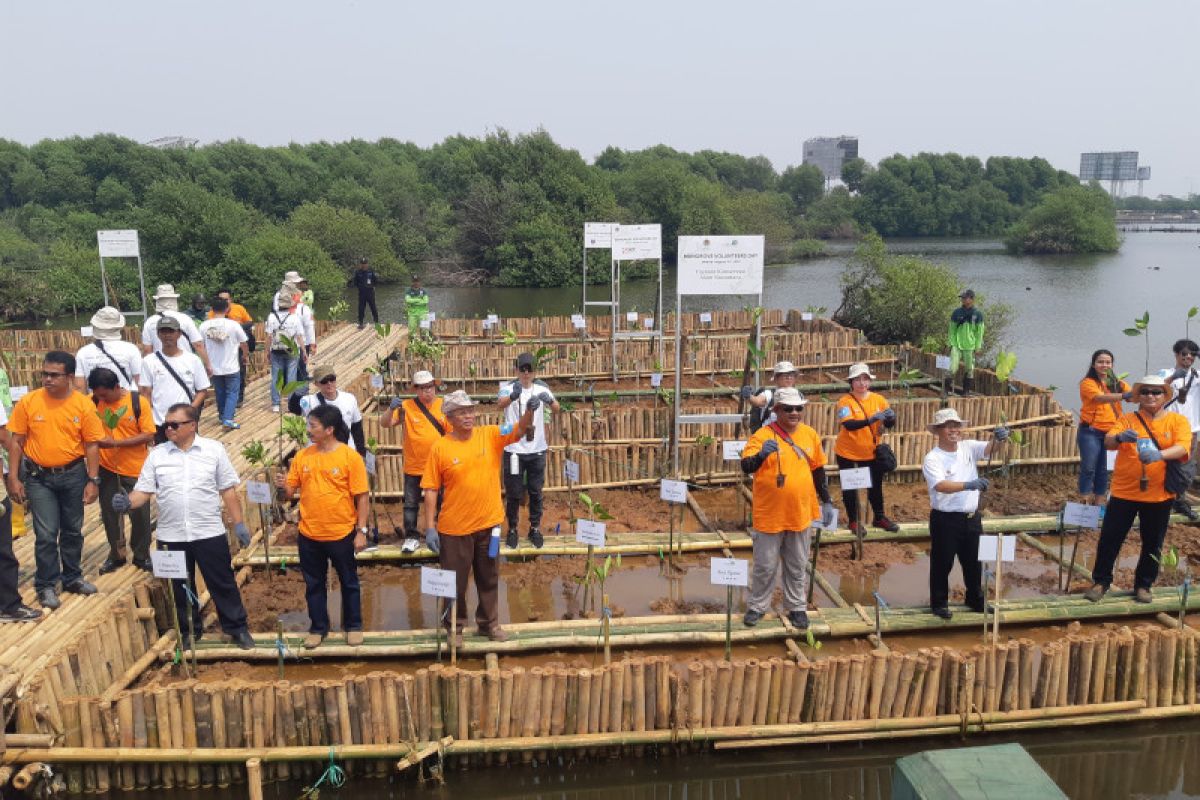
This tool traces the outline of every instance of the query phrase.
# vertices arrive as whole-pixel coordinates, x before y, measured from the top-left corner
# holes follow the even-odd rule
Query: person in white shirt
[[[772,373],[773,386],[761,388],[756,391],[749,385],[741,387],[741,398],[749,403],[749,429],[752,434],[760,428],[777,421],[773,407],[777,390],[784,388],[795,388],[798,376],[797,368],[790,361],[781,361],[775,364]]]
[[[136,344],[121,340],[122,332],[126,321],[124,315],[114,307],[106,306],[98,310],[90,320],[93,342],[85,345],[77,351],[74,383],[77,391],[88,393],[87,380],[92,370],[98,367],[108,368],[116,374],[121,388],[131,392],[137,389],[141,366],[142,354]]]
[[[299,318],[303,328],[306,344],[302,351],[306,357],[301,361],[298,375],[301,380],[308,380],[307,363],[317,352],[317,338],[315,328],[315,318],[311,305],[304,298],[312,292],[306,292],[302,286],[308,283],[294,271],[286,274],[280,289],[273,298],[272,309],[277,310],[294,308],[294,312]],[[285,296],[291,300],[284,301]]]
[[[241,427],[234,420],[241,387],[241,374],[239,354],[249,358],[248,339],[242,325],[227,317],[230,305],[228,300],[218,296],[212,302],[213,317],[202,323],[199,328],[206,344],[212,372],[212,383],[215,391],[217,408],[223,426],[228,429],[236,429]]]
[[[270,388],[273,414],[280,411],[281,398],[277,383],[279,374],[284,376],[283,383],[288,384],[298,380],[298,371],[301,360],[299,354],[294,355],[286,340],[290,339],[296,345],[298,352],[303,352],[307,335],[304,323],[299,313],[295,294],[280,291],[276,296],[275,302],[277,306],[268,316],[265,323],[265,332],[269,345],[271,372]]]
[[[1197,383],[1200,373],[1195,366],[1196,357],[1200,350],[1200,345],[1189,339],[1180,339],[1174,343],[1173,348],[1176,363],[1174,368],[1161,370],[1158,374],[1169,382],[1174,390],[1174,397],[1167,405],[1167,410],[1179,413],[1188,420],[1192,433],[1188,460],[1180,462],[1184,472],[1194,480],[1197,460],[1197,441],[1200,434],[1200,387]],[[1181,495],[1174,500],[1172,510],[1182,514],[1192,521],[1200,520],[1200,515],[1194,510],[1185,496]]]
[[[162,284],[157,287],[153,299],[155,303],[156,313],[147,318],[143,326],[142,339],[142,351],[145,356],[162,349],[162,342],[157,334],[159,321],[164,318],[173,318],[177,320],[184,337],[181,343],[185,350],[190,350],[199,356],[206,369],[208,369],[208,359],[204,344],[196,323],[188,314],[178,311],[178,295],[171,284]]]
[[[931,508],[929,525],[931,540],[929,583],[931,611],[935,615],[948,621],[952,616],[948,606],[949,594],[948,580],[956,555],[961,566],[966,592],[966,604],[972,611],[981,612],[985,609],[981,583],[982,573],[978,558],[979,538],[982,532],[982,521],[977,511],[981,492],[989,488],[988,479],[979,477],[975,462],[992,454],[997,443],[1007,439],[1010,431],[1002,425],[994,429],[992,441],[962,440],[964,421],[952,407],[937,410],[929,429],[937,438],[937,444],[924,458],[923,473],[928,485]]]
[[[179,346],[180,328],[178,321],[173,317],[163,317],[159,320],[157,332],[162,341],[162,350],[146,356],[142,364],[140,383],[142,393],[150,399],[155,423],[158,428],[156,442],[161,443],[167,441],[163,426],[168,409],[179,402],[186,402],[201,410],[211,384],[204,366],[195,354],[182,351]]]
[[[200,409],[187,403],[176,403],[167,410],[165,425],[168,441],[149,452],[133,491],[126,495],[117,492],[110,503],[119,514],[145,505],[153,495],[158,503],[156,537],[160,549],[185,553],[189,585],[195,587],[195,570],[198,565],[217,612],[221,629],[242,649],[253,649],[255,644],[247,629],[247,616],[231,565],[231,554],[222,515],[223,507],[243,548],[251,542],[237,490],[239,479],[224,447],[219,442],[196,435]],[[192,649],[193,641],[185,622],[190,618],[196,639],[202,633],[200,608],[188,598],[196,593],[178,580],[172,580],[177,611],[185,626],[182,632],[184,649]]]
[[[301,413],[306,419],[313,410],[324,405],[332,405],[339,410],[346,425],[348,436],[344,444],[349,444],[352,438],[354,447],[364,458],[366,451],[363,419],[356,395],[338,389],[336,372],[330,367],[316,367],[313,371],[313,382],[319,390],[314,394],[305,395],[300,401]]]
[[[520,440],[505,447],[503,466],[505,505],[508,529],[505,544],[512,549],[519,545],[518,529],[520,505],[527,491],[529,498],[529,541],[537,548],[542,548],[544,539],[540,528],[543,506],[543,491],[547,445],[545,412],[533,414],[533,423]],[[504,411],[506,424],[515,425],[521,417],[530,398],[537,395],[542,407],[558,412],[561,407],[546,384],[534,378],[535,360],[531,353],[521,353],[516,360],[518,379],[499,388],[498,407]]]

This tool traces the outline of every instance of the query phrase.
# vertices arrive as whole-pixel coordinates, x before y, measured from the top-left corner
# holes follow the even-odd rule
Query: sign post
[[[1015,561],[1016,537],[1000,535],[984,535],[980,537],[979,556],[979,561],[994,561],[994,567],[993,640],[993,645],[998,644],[1002,582],[1002,563],[1006,561]],[[984,614],[986,631],[986,621],[987,613],[985,596],[985,605]]]
[[[612,373],[614,382],[618,376],[618,363],[617,348],[619,339],[655,339],[657,343],[657,353],[660,361],[662,357],[662,257],[661,224],[629,225],[613,224],[611,228],[612,342]],[[657,260],[657,293],[653,319],[656,323],[650,329],[642,330],[619,331],[620,318],[621,261]]]
[[[169,596],[173,627],[176,634],[176,644],[177,662],[182,665],[185,676],[190,677],[191,673],[183,647],[182,633],[175,597],[174,581],[178,579],[187,580],[186,554],[182,551],[152,550],[151,555],[153,575],[163,581],[164,586]],[[193,653],[195,645],[193,640]],[[189,616],[189,626],[191,621]]]
[[[105,305],[115,305],[119,308],[119,301],[110,301],[109,291],[105,263],[105,258],[135,258],[137,263],[141,303],[141,311],[132,310],[122,312],[127,315],[141,315],[144,320],[147,316],[146,293],[143,267],[140,252],[138,230],[97,230],[97,236],[102,288]]]
[[[451,664],[456,665],[457,639],[456,630],[457,626],[456,611],[456,573],[452,570],[445,570],[428,566],[421,566],[421,593],[437,597],[438,616],[435,637],[438,662],[441,660],[441,638],[442,620],[445,615],[445,598],[450,598],[450,640]]]
[[[617,223],[605,222],[584,222],[583,249],[581,315],[586,317],[588,306],[604,306],[611,307],[615,298],[605,301],[588,301],[588,249],[611,249],[612,229]]]
[[[725,661],[731,661],[732,646],[731,641],[733,590],[735,586],[745,587],[749,585],[749,572],[747,560],[728,558],[711,558],[710,563],[710,583],[714,585],[724,585],[727,589],[726,623],[725,630]]]

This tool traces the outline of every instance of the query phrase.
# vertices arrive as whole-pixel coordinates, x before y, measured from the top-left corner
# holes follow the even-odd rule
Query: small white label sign
[[[802,321],[813,321],[813,312],[802,312],[801,317]]]
[[[937,355],[935,358],[935,364],[937,369],[942,370],[948,370],[950,367],[950,357],[946,355]]]
[[[93,337],[93,326],[83,326],[80,328],[80,332],[83,337]]]
[[[154,577],[170,579],[187,579],[186,554],[182,551],[171,551],[155,550],[150,553]]]
[[[366,469],[369,475],[376,475],[377,469],[377,458],[375,453],[369,452],[365,454],[364,459]]]
[[[712,324],[712,314],[709,312],[702,312],[699,316],[699,320],[701,324]]]
[[[269,484],[262,481],[246,481],[246,491],[247,499],[251,502],[264,505],[268,505],[272,503],[272,492]]]
[[[1114,450],[1106,451],[1106,469],[1110,472],[1114,470],[1118,451]],[[15,393],[12,397],[16,398]]]
[[[663,377],[662,373],[656,372],[650,374],[650,386],[656,388],[661,386]]]
[[[431,328],[431,320],[425,319],[420,321],[419,326],[421,329],[430,330]]]
[[[564,463],[564,475],[569,482],[580,482],[580,467],[577,462],[570,460],[566,460]]]
[[[372,374],[370,378],[370,384],[373,389],[380,390],[384,387],[384,380],[382,375],[378,374]]]
[[[606,526],[605,522],[581,519],[576,522],[576,541],[583,544],[599,547],[605,546]]]
[[[575,328],[580,329],[586,327],[586,321],[583,315],[579,314],[572,314],[571,319],[572,323]]]
[[[456,597],[456,573],[452,570],[445,570],[428,566],[421,566],[421,590],[422,594],[452,599]]]
[[[436,321],[437,317],[435,312],[428,312],[426,316],[430,322]]]
[[[749,585],[748,577],[749,573],[747,560],[727,558],[711,558],[710,563],[710,583],[714,585],[735,586],[745,587]]]
[[[863,489],[868,489],[872,487],[872,483],[870,469],[866,467],[847,469],[839,471],[839,481],[842,488],[850,490]]]
[[[654,320],[652,317],[648,317],[643,320],[643,327],[648,330],[654,328]]]
[[[28,386],[12,386],[10,389],[10,397],[15,402],[25,396],[29,390]]]
[[[628,322],[636,322],[638,319],[638,313],[633,311],[626,313],[626,318]]]
[[[488,314],[486,318],[486,323],[490,325],[496,325],[499,323],[499,319],[498,315],[494,314]]]
[[[660,498],[666,501],[677,503],[687,503],[687,482],[667,479],[663,479],[661,483]]]
[[[722,442],[723,454],[724,461],[740,461],[742,454],[747,442],[739,440],[727,440]]]
[[[1016,545],[1016,536],[981,535],[979,542],[979,560],[983,562],[995,562],[997,554],[997,543],[999,539],[1003,539],[1001,560],[1007,562],[1015,561]]]
[[[1063,524],[1091,529],[1098,528],[1100,524],[1100,518],[1101,506],[1072,502],[1067,502],[1064,509]]]

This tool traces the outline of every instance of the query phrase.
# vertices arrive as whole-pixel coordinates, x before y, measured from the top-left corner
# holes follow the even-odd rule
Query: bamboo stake
[[[732,664],[732,675],[730,692],[726,710],[725,726],[735,726],[739,724],[739,715],[743,706],[743,698],[747,668],[747,663],[743,661],[737,661]]]

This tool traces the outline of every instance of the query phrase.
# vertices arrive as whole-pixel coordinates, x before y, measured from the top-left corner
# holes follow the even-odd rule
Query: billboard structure
[[[827,184],[832,181],[841,179],[842,167],[845,161],[857,158],[859,150],[857,137],[841,136],[837,137],[820,137],[806,140],[803,145],[803,164],[811,164],[817,166],[822,172]]]
[[[1105,152],[1090,152],[1081,154],[1079,177],[1081,181],[1107,181],[1110,185],[1110,195],[1120,196],[1124,181],[1138,180],[1138,151],[1109,151]]]

